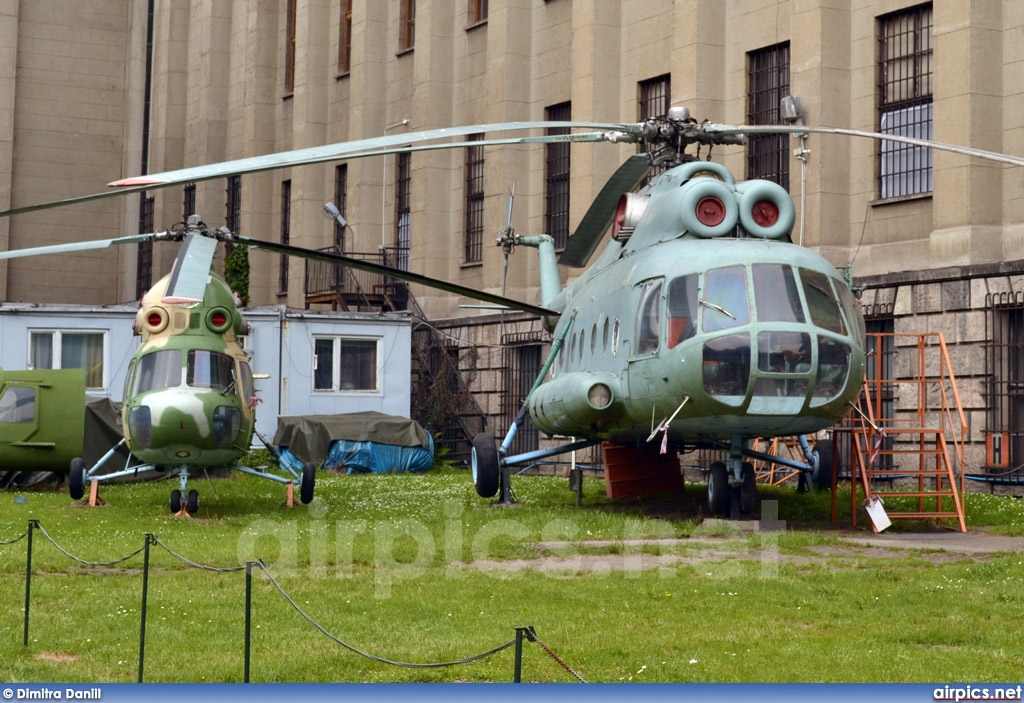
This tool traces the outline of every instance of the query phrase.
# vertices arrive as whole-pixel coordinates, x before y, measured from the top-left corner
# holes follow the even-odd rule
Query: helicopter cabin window
[[[800,276],[812,323],[821,328],[840,334],[846,334],[846,328],[841,315],[839,305],[828,277],[822,273],[806,269],[800,269]]]
[[[377,392],[380,387],[378,372],[379,339],[359,339],[335,337],[315,337],[314,342],[313,379],[313,391],[334,392]]]
[[[793,270],[789,265],[779,264],[754,264],[752,268],[757,316],[761,322],[770,321],[804,323],[805,319]]]
[[[147,354],[139,358],[135,374],[134,394],[180,386],[182,382],[182,361],[181,350],[175,349],[165,349]]]
[[[641,286],[641,300],[636,324],[637,340],[636,354],[640,355],[653,353],[657,351],[659,338],[660,324],[660,302],[662,286],[662,279],[645,281]]]
[[[190,350],[188,354],[188,360],[186,382],[189,386],[226,391],[232,389],[235,383],[233,358],[227,355],[205,350]]]
[[[667,348],[672,349],[680,343],[692,337],[696,334],[695,322],[697,318],[698,308],[698,274],[690,274],[673,279],[669,285],[666,339]]]
[[[811,407],[819,406],[836,397],[845,387],[849,370],[851,350],[847,345],[824,337],[819,335],[818,342],[818,377],[812,396]]]
[[[0,397],[0,423],[12,423],[23,424],[32,423],[35,419],[36,389],[28,387],[9,386]]]
[[[879,133],[930,140],[933,133],[933,95],[932,90],[933,60],[933,12],[931,4],[926,4],[880,17],[878,36]],[[927,147],[882,140],[879,145],[879,197],[883,199],[923,194],[932,192],[932,151]]]
[[[747,289],[746,272],[742,265],[710,270],[705,276],[703,296],[697,301],[702,308],[703,330],[708,333],[746,324],[750,321],[749,301]]]
[[[49,330],[45,331],[31,331],[30,336],[30,369],[58,369],[81,368],[85,370],[86,384],[87,389],[95,390],[105,388],[107,383],[105,367],[106,348],[106,332],[98,331],[74,331]]]
[[[811,369],[811,339],[809,334],[804,332],[768,331],[758,333],[757,341],[758,371],[772,376],[759,376],[755,384],[754,396],[806,397]],[[793,378],[794,374],[803,376]]]
[[[704,346],[702,362],[703,383],[705,391],[717,400],[732,406],[740,406],[744,401],[750,373],[750,336],[744,333],[727,335],[707,341]]]

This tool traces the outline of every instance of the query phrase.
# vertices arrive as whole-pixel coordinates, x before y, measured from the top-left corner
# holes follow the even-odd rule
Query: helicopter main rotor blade
[[[112,190],[0,211],[0,217],[4,217],[144,191],[224,177],[297,166],[406,152],[498,145],[584,141],[631,140],[639,134],[639,125],[629,124],[551,121],[501,123],[456,127],[377,137],[270,154],[122,179],[110,183]],[[419,142],[447,139],[470,134],[505,131],[509,132],[558,127],[597,130],[590,133],[494,139],[485,141],[451,141],[439,144],[414,146]]]
[[[210,277],[210,270],[218,243],[214,238],[195,233],[187,234],[174,261],[166,292],[161,300],[165,303],[186,303],[201,302],[204,297],[207,284]]]
[[[491,303],[541,316],[558,316],[560,312],[546,308],[488,293],[480,290],[371,262],[351,258],[341,254],[317,251],[289,245],[237,236],[238,242],[263,250],[313,260],[336,264],[359,270],[380,274],[452,293],[472,299]]]
[[[74,252],[107,248],[114,245],[145,242],[155,238],[153,233],[131,235],[117,238],[97,240],[29,248],[0,252],[0,259],[11,259],[31,256]]]
[[[586,265],[608,227],[612,224],[621,195],[634,189],[649,171],[650,163],[648,154],[642,153],[632,156],[622,164],[605,184],[568,241],[558,263],[562,265],[577,267]]]
[[[1009,164],[1017,166],[1024,166],[1024,157],[1017,156],[946,143],[906,136],[842,128],[801,126],[745,125],[710,124],[703,125],[705,131],[712,134],[800,134],[804,133],[829,134],[868,138],[877,140],[898,142],[916,146],[926,147]]]

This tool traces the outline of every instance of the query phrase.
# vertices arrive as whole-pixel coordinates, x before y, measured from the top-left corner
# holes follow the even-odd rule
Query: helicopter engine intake
[[[625,410],[617,379],[611,376],[583,371],[564,374],[541,386],[530,396],[528,404],[531,418],[539,429],[550,434],[572,434],[574,429],[583,430],[596,430],[608,425],[618,419]]]

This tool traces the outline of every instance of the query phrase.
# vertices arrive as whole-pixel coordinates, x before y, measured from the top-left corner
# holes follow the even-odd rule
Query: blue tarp
[[[432,467],[434,446],[431,437],[429,449],[344,440],[332,440],[323,468],[334,470],[344,470],[346,474],[367,473],[384,474],[428,471]],[[286,448],[280,448],[281,460],[300,472],[303,463]]]

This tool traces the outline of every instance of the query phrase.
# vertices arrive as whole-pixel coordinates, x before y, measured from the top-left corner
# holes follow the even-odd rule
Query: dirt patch
[[[41,652],[35,656],[35,659],[49,663],[64,664],[73,663],[77,661],[77,657],[67,654],[48,652]]]

